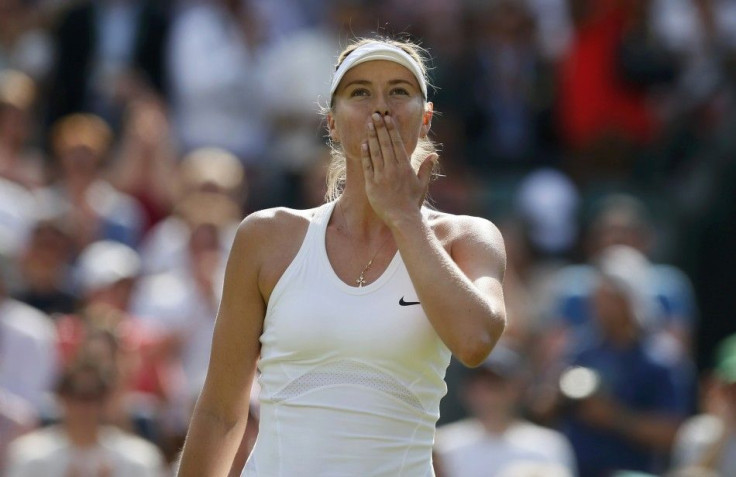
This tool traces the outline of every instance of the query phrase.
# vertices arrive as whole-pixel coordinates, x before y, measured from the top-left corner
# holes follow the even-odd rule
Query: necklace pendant
[[[359,288],[366,284],[366,282],[364,276],[364,272],[361,272],[360,276],[356,280],[356,284],[357,284]]]

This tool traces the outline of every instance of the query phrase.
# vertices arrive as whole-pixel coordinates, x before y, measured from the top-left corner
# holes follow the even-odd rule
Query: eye
[[[350,92],[350,97],[354,97],[367,96],[369,93],[368,89],[364,88],[356,88]]]
[[[407,95],[408,96],[410,94],[408,90],[406,88],[402,87],[396,87],[391,90],[391,94],[403,95]]]

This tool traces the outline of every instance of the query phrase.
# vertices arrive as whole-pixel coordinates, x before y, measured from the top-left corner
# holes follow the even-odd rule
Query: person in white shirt
[[[523,392],[525,379],[522,358],[516,351],[504,345],[497,345],[487,360],[480,366],[469,372],[463,383],[462,396],[471,417],[438,428],[435,450],[441,477],[487,477],[510,475],[511,469],[532,464],[550,464],[549,469],[556,468],[556,472],[544,475],[576,476],[576,469],[573,451],[567,439],[557,431],[536,425],[523,419],[518,408]]]
[[[111,426],[106,426],[102,423],[105,405],[109,396],[114,377],[107,369],[95,362],[83,361],[72,365],[64,371],[58,383],[57,392],[63,412],[63,418],[60,424],[39,429],[17,439],[11,443],[8,453],[7,477],[71,476],[162,477],[166,474],[166,467],[162,452],[150,442]]]

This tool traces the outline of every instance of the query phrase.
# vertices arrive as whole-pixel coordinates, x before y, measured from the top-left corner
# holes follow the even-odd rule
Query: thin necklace
[[[367,282],[365,278],[365,273],[369,270],[378,254],[383,248],[388,241],[388,236],[381,244],[373,255],[372,257],[361,271],[358,277],[355,281],[359,288],[364,286]],[[350,232],[347,223],[343,209],[340,202],[338,202],[338,206],[343,219],[343,221],[348,232]],[[351,241],[351,246],[353,245]]]

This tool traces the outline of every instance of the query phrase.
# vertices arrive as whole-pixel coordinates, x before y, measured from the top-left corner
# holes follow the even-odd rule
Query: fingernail
[[[392,122],[392,121],[391,117],[387,114],[388,115],[384,116],[384,119],[387,125],[391,124]]]
[[[382,116],[378,113],[373,113],[372,117],[374,121],[380,121],[381,117]]]
[[[364,143],[361,144],[361,148],[363,152],[367,152],[368,150],[368,144],[364,142]]]
[[[375,127],[373,123],[368,123],[368,127],[370,131],[374,131],[375,129]]]

